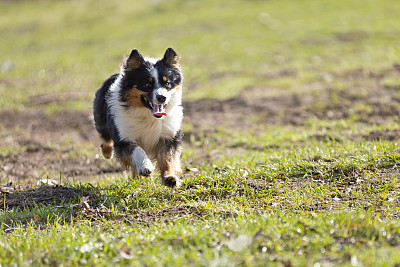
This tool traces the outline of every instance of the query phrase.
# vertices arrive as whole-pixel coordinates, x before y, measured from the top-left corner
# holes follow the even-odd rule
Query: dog
[[[177,53],[172,48],[168,48],[162,59],[143,57],[136,48],[124,59],[120,69],[120,73],[112,75],[96,92],[93,107],[95,127],[102,140],[101,149],[105,158],[110,159],[114,153],[119,162],[125,167],[132,169],[133,177],[140,176],[150,176],[155,170],[153,163],[157,163],[161,176],[163,185],[173,188],[178,188],[182,184],[178,176],[181,172],[180,157],[182,150],[182,140],[183,136],[181,128],[183,118],[182,97],[182,86],[183,78]]]

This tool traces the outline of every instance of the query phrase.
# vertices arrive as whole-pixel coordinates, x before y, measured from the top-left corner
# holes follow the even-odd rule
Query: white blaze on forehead
[[[156,98],[157,95],[161,95],[165,97],[166,97],[165,103],[166,105],[169,101],[171,96],[167,89],[161,86],[161,85],[159,82],[159,73],[157,69],[158,68],[153,67],[150,71],[151,76],[154,78],[155,86],[156,89],[152,91],[151,96],[153,104],[154,103],[158,103],[157,99]]]
[[[155,83],[156,87],[159,87],[158,75],[158,71],[157,69],[153,67],[150,71],[150,73],[155,80]]]
[[[160,87],[155,90],[153,92],[154,95],[161,95],[167,97],[168,94],[169,96],[169,94],[168,90],[163,87]]]

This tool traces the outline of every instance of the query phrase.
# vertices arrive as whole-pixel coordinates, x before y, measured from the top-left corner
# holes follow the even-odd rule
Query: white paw
[[[132,155],[132,163],[136,168],[138,175],[145,176],[149,176],[154,170],[155,169],[151,161],[148,157],[143,149],[139,147],[136,147]]]
[[[137,164],[137,171],[138,175],[145,176],[149,176],[154,170],[155,169],[151,161],[147,158],[142,164]]]

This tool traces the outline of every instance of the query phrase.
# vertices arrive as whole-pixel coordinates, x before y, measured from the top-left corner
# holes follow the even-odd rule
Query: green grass
[[[333,264],[352,264],[356,262],[372,266],[383,263],[389,266],[399,262],[397,251],[400,244],[398,222],[399,208],[398,195],[399,183],[397,170],[400,156],[397,143],[383,142],[347,142],[340,144],[333,141],[313,141],[308,145],[276,148],[254,153],[251,148],[241,157],[236,156],[198,165],[200,172],[185,178],[181,189],[172,191],[162,186],[157,177],[132,180],[128,176],[106,179],[94,184],[74,182],[68,186],[101,193],[102,197],[93,196],[89,202],[92,207],[106,207],[107,214],[78,212],[71,218],[69,203],[56,206],[40,206],[30,210],[4,210],[1,215],[2,227],[7,230],[2,233],[0,256],[6,266],[11,263],[24,264],[30,261],[36,265],[62,264],[107,265],[110,261],[118,264],[135,263],[152,266],[176,265],[229,266],[234,260],[234,265],[262,265],[267,261],[274,265],[289,261],[294,265]],[[183,208],[185,213],[168,215],[168,209]],[[381,176],[386,169],[393,176]],[[256,146],[262,144],[254,140],[248,143]],[[245,241],[236,241],[240,236]]]
[[[50,230],[43,230],[29,226],[23,230],[18,230],[6,240],[12,245],[1,244],[4,249],[0,252],[1,258],[6,258],[5,263],[17,263],[22,265],[27,262],[37,265],[61,264],[66,265],[90,265],[103,266],[111,263],[121,265],[130,264],[148,266],[186,266],[190,265],[203,266],[229,266],[233,263],[239,265],[263,266],[267,262],[280,267],[285,261],[297,265],[312,265],[316,263],[323,265],[331,263],[337,264],[356,265],[367,261],[371,266],[381,265],[384,261],[389,267],[397,264],[400,259],[396,247],[399,241],[398,233],[399,229],[398,225],[389,220],[383,220],[369,212],[361,214],[325,214],[313,217],[298,215],[294,216],[279,212],[274,214],[243,218],[223,220],[216,218],[212,220],[194,224],[188,219],[171,222],[163,222],[147,227],[122,223],[116,226],[106,221],[96,223],[84,222],[78,225],[50,226]],[[7,255],[17,255],[12,261]],[[318,252],[317,254],[307,255],[311,251]],[[32,240],[28,246],[24,240]],[[149,245],[154,242],[155,246]]]
[[[122,56],[131,49],[138,48],[143,54],[158,57],[171,45],[180,55],[185,77],[184,99],[188,101],[203,99],[226,99],[238,96],[268,98],[310,96],[313,100],[303,106],[307,112],[314,114],[301,125],[286,123],[265,124],[257,114],[248,115],[253,126],[233,130],[220,125],[200,131],[189,120],[184,126],[187,139],[182,157],[185,172],[181,189],[171,190],[162,186],[159,177],[132,179],[129,173],[107,176],[98,182],[87,176],[87,182],[72,180],[64,185],[91,193],[89,200],[90,210],[79,210],[71,215],[71,202],[25,209],[0,207],[0,266],[48,265],[87,266],[129,265],[136,266],[266,266],[395,266],[400,264],[399,189],[400,146],[398,138],[372,138],[374,132],[398,133],[400,129],[398,115],[399,72],[392,69],[400,62],[398,39],[400,6],[389,0],[343,1],[291,0],[249,1],[138,1],[134,4],[124,1],[10,1],[0,2],[0,36],[0,111],[42,108],[49,114],[65,110],[89,110],[94,92],[108,75],[117,72]],[[60,144],[48,143],[66,151],[69,158],[94,160],[98,151],[92,142],[76,143],[67,140]],[[40,95],[71,93],[80,96],[67,101],[31,107],[29,100]],[[0,146],[0,157],[5,158],[25,153],[27,146],[9,144]],[[28,129],[9,130],[2,126],[0,117],[0,140],[30,134]],[[390,114],[383,123],[371,123],[378,103]],[[349,115],[336,119],[334,114],[342,104]],[[44,176],[58,181],[60,175],[49,171]],[[292,107],[288,106],[277,116],[283,120]],[[389,88],[396,97],[385,96],[382,88]],[[377,102],[363,100],[373,93]],[[375,78],[384,75],[379,88]],[[2,199],[11,194],[1,194]]]

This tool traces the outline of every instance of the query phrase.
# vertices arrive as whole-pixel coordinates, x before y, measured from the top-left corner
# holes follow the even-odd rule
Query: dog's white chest
[[[175,107],[173,111],[169,111],[170,115],[160,119],[154,118],[148,110],[143,108],[130,110],[121,110],[116,114],[115,121],[120,134],[120,139],[124,141],[129,141],[137,144],[142,147],[145,152],[151,157],[155,156],[157,146],[162,139],[169,140],[173,138],[181,127],[182,115],[182,107]]]

